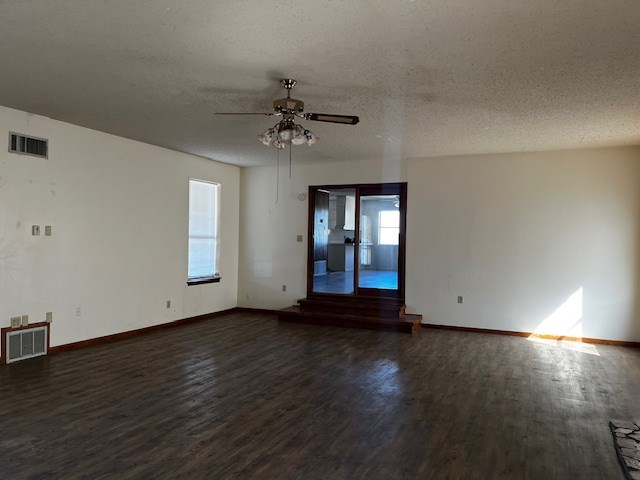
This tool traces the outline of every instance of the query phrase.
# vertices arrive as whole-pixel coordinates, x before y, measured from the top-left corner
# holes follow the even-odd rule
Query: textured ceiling
[[[268,117],[216,117],[215,111],[269,111],[273,99],[283,95],[277,80],[288,76],[300,81],[293,94],[306,102],[306,111],[359,115],[362,121],[355,127],[301,121],[322,139],[312,147],[294,147],[295,160],[310,162],[347,159],[391,159],[453,154],[525,151],[640,143],[640,2],[636,0],[462,0],[319,0],[309,1],[135,0],[0,0],[0,104],[111,133],[237,165],[272,164],[275,150],[258,143],[256,135],[276,122]]]

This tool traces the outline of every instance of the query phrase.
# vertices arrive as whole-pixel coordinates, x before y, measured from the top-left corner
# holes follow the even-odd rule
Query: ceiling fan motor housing
[[[274,111],[281,113],[302,113],[304,109],[304,103],[303,101],[291,98],[281,98],[283,99],[278,99],[273,102],[273,107]]]
[[[285,89],[290,90],[297,84],[297,81],[295,79],[291,79],[287,78],[288,79],[281,79],[280,83]]]

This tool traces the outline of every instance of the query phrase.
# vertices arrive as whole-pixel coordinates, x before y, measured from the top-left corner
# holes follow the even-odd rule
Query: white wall
[[[43,321],[48,310],[54,313],[50,342],[53,346],[120,332],[235,307],[237,300],[237,286],[239,199],[239,168],[121,138],[18,111],[0,107],[0,139],[7,141],[7,131],[13,131],[50,139],[50,152],[48,160],[8,153],[5,147],[0,148],[0,327],[9,326],[11,316],[28,314],[31,322]],[[221,283],[187,287],[188,177],[221,183]],[[31,225],[41,225],[41,236],[31,236]],[[53,225],[53,237],[44,237],[44,225]],[[166,309],[166,300],[171,300],[171,309]],[[75,316],[79,306],[81,315]]]
[[[640,149],[635,148],[610,149],[444,158],[417,160],[409,163],[408,175],[411,180],[408,201],[407,304],[412,311],[422,313],[429,323],[633,341],[640,341],[639,293],[640,253]],[[465,296],[463,305],[456,304],[458,294]]]
[[[297,198],[300,193],[307,194],[309,185],[392,182],[404,179],[403,164],[398,162],[336,162],[324,164],[298,164],[294,162],[291,180],[287,168],[280,168],[279,194],[276,203],[276,169],[272,166],[243,168],[241,178],[240,274],[238,297],[238,305],[244,307],[273,309],[282,308],[295,304],[297,300],[306,296],[307,219],[308,203]],[[295,241],[298,234],[304,235],[302,244]],[[282,285],[287,285],[287,291],[282,293]]]
[[[589,150],[417,159],[400,162],[348,162],[317,165],[294,165],[294,178],[281,177],[279,203],[275,203],[275,169],[268,166],[242,169],[241,250],[239,304],[257,308],[283,308],[306,296],[307,203],[295,199],[308,185],[408,181],[407,258],[407,283],[406,300],[408,312],[422,314],[425,323],[567,335],[640,342],[640,147]],[[295,234],[304,234],[305,243],[295,243]],[[457,295],[464,296],[464,304],[457,304]],[[287,284],[287,293],[281,292],[281,284]]]

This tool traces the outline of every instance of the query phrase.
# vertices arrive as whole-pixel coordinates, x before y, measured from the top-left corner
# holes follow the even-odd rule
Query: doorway
[[[385,184],[370,184],[313,186],[309,187],[309,237],[307,294],[311,297],[327,296],[354,297],[374,296],[404,299],[406,199],[406,182]]]

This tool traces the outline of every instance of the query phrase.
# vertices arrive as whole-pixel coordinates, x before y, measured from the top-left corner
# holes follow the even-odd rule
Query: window
[[[395,210],[379,211],[379,232],[378,245],[399,245],[399,231],[400,221],[399,211]]]
[[[219,195],[220,185],[204,181],[189,179],[189,234],[188,257],[188,284],[195,284],[219,281],[220,277],[218,271],[219,247]]]

